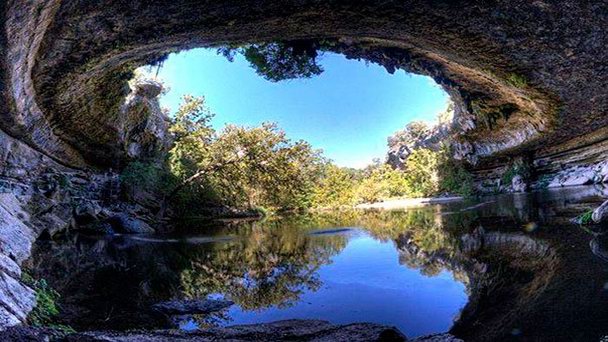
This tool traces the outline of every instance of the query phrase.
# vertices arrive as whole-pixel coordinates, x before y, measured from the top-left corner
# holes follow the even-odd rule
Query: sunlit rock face
[[[607,60],[606,4],[602,2],[580,4],[569,1],[503,1],[465,5],[457,2],[399,1],[356,3],[349,1],[260,1],[253,5],[248,1],[233,0],[192,5],[187,1],[99,1],[88,3],[51,0],[33,1],[10,0],[2,4],[3,27],[2,34],[0,123],[2,129],[55,159],[72,166],[115,166],[138,148],[124,148],[121,107],[130,90],[126,85],[133,67],[150,62],[171,51],[216,44],[277,40],[330,38],[338,40],[335,50],[353,58],[362,58],[384,65],[389,72],[399,69],[432,76],[451,96],[456,105],[454,122],[458,129],[454,143],[458,157],[477,163],[476,169],[492,168],[497,157],[526,153],[538,160],[550,158],[552,163],[567,159],[576,162],[577,149],[584,149],[591,159],[600,158],[604,149],[587,148],[606,139],[606,134],[608,99],[604,87],[608,72],[601,62]]]

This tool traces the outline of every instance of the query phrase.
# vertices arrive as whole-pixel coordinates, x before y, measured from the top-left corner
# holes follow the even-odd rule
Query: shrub
[[[56,317],[60,312],[57,302],[60,297],[59,293],[57,292],[49,286],[45,279],[34,280],[27,272],[22,272],[22,281],[33,289],[36,294],[36,305],[29,314],[27,320],[32,326],[39,327],[47,327],[62,330],[66,332],[75,332],[73,328],[55,322]]]

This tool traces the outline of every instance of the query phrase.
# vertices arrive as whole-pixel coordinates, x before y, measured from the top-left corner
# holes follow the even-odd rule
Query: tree
[[[411,153],[406,161],[405,166],[406,179],[408,186],[408,191],[410,196],[415,197],[431,196],[437,192],[439,180],[437,175],[438,159],[438,153],[428,149],[417,149]]]
[[[304,141],[290,142],[285,133],[272,123],[265,123],[258,127],[251,128],[228,124],[222,131],[218,132],[211,128],[210,121],[213,115],[205,106],[204,98],[186,96],[182,105],[176,114],[171,130],[175,138],[174,146],[170,153],[170,167],[173,174],[181,180],[169,195],[172,199],[180,194],[185,202],[195,202],[214,201],[219,203],[237,207],[253,208],[259,206],[267,206],[282,209],[296,209],[309,207],[314,185],[319,178],[324,161],[320,151],[314,149]]]
[[[259,75],[272,82],[276,82],[289,79],[308,78],[319,75],[323,72],[323,68],[317,63],[319,44],[311,40],[296,40],[292,41],[287,41],[255,44],[240,46],[234,46],[222,47],[218,49],[218,53],[226,57],[229,61],[233,61],[236,54],[242,54]]]
[[[329,163],[325,166],[323,174],[319,182],[315,188],[314,195],[313,206],[318,207],[334,207],[351,205],[355,204],[356,199],[355,195],[356,183],[353,172],[345,168],[341,168],[331,163]]]

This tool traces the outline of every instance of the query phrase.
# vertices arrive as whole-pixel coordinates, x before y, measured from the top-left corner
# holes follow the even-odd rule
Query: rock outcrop
[[[126,203],[120,199],[120,184],[117,173],[91,170],[78,170],[64,166],[47,156],[0,131],[0,331],[8,326],[25,323],[28,314],[36,304],[35,292],[21,281],[21,264],[29,258],[33,243],[40,237],[51,238],[68,230],[81,229],[90,231],[92,226],[102,226],[110,221],[119,223],[116,231],[128,233],[154,232],[148,222],[153,222],[154,218],[149,209],[135,203]],[[111,229],[97,229],[96,232],[113,233]],[[115,216],[120,219],[112,221]]]
[[[436,151],[440,149],[443,143],[447,141],[450,135],[452,126],[449,121],[445,121],[439,122],[429,125],[423,122],[413,122],[407,125],[405,129],[397,132],[388,138],[388,150],[386,162],[394,168],[399,169],[404,169],[406,160],[416,149],[430,149]],[[451,120],[452,110],[448,109],[447,115],[446,119]]]
[[[12,194],[0,194],[0,327],[12,326],[26,322],[27,315],[36,304],[34,291],[20,282],[21,276],[20,264],[29,256],[32,245],[38,235],[27,225],[29,215],[22,208],[22,203]]]
[[[4,333],[0,332],[0,338],[28,341],[48,341],[51,337],[56,340],[70,341],[141,342],[180,341],[198,341],[202,342],[215,341],[232,341],[236,342],[255,341],[316,341],[339,342],[374,341],[395,342],[404,341],[427,342],[457,342],[462,341],[449,334],[440,334],[427,336],[409,340],[395,328],[371,323],[357,323],[345,325],[335,325],[326,321],[316,320],[286,320],[267,323],[248,325],[240,325],[189,332],[172,330],[119,332],[86,332],[66,335],[49,329],[13,328]]]

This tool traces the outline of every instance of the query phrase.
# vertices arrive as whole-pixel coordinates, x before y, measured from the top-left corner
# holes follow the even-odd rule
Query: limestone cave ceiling
[[[456,105],[454,146],[457,156],[484,166],[506,157],[525,154],[537,159],[590,146],[607,139],[608,79],[608,3],[601,1],[435,1],[271,0],[249,1],[139,0],[125,1],[103,0],[9,0],[0,5],[4,26],[0,39],[0,126],[5,132],[66,165],[78,167],[114,167],[126,157],[121,107],[128,92],[127,82],[134,68],[159,58],[167,53],[196,47],[238,43],[302,39],[332,39],[335,51],[352,58],[361,58],[384,65],[390,71],[400,69],[433,77],[450,94]]]

